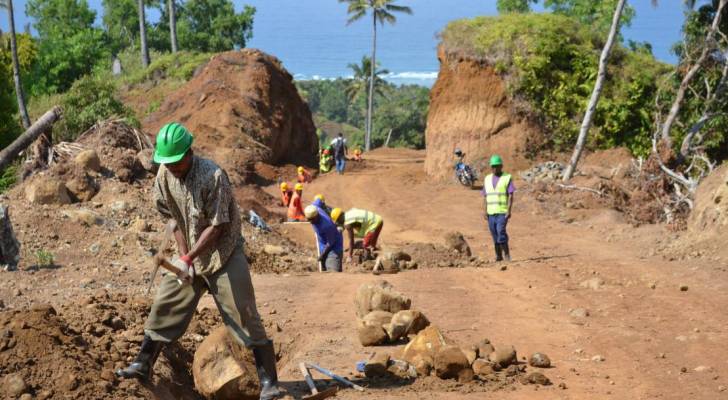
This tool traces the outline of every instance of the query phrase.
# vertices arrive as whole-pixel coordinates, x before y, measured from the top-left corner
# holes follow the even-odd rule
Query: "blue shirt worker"
[[[503,163],[500,155],[493,155],[490,159],[490,165],[493,172],[485,177],[484,183],[485,199],[485,217],[488,222],[489,229],[493,239],[496,255],[496,261],[511,260],[508,235],[506,229],[511,216],[515,187],[510,174],[503,173]]]
[[[322,209],[314,205],[310,205],[305,208],[304,213],[307,219],[311,224],[316,235],[319,253],[318,261],[321,266],[322,271],[337,272],[342,272],[343,238],[341,233],[326,212]]]

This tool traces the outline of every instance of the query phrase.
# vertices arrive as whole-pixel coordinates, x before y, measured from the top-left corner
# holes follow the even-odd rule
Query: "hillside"
[[[440,73],[431,95],[431,107],[427,130],[428,156],[426,167],[429,174],[441,178],[449,175],[452,147],[459,145],[476,162],[492,152],[501,152],[507,162],[521,168],[527,159],[545,158],[545,151],[559,152],[569,150],[574,142],[585,106],[591,91],[602,39],[587,27],[568,17],[554,14],[529,14],[465,19],[451,22],[442,33],[439,55]],[[648,153],[654,98],[660,77],[667,72],[667,68],[642,49],[630,50],[616,44],[610,62],[607,83],[597,110],[589,144],[592,150],[624,146],[637,156]]]

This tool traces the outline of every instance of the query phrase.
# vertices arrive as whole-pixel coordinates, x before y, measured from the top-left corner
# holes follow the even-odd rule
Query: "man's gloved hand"
[[[184,284],[191,284],[194,279],[195,273],[194,266],[192,262],[191,258],[185,255],[174,260],[172,263],[178,270],[177,275],[178,279]]]

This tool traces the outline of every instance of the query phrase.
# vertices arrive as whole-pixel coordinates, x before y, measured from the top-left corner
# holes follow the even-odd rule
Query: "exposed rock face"
[[[434,360],[436,355],[442,347],[453,343],[453,341],[444,336],[438,327],[431,325],[418,333],[416,337],[411,340],[405,347],[403,353],[403,359],[412,364],[419,370],[422,360],[427,361]]]
[[[466,155],[466,162],[481,172],[480,179],[487,173],[487,161],[491,154],[496,153],[503,157],[506,171],[526,168],[528,164],[524,155],[528,143],[539,143],[542,136],[538,129],[514,116],[513,107],[508,98],[504,81],[492,67],[471,60],[459,59],[440,48],[438,55],[440,62],[440,71],[436,82],[431,91],[431,99],[426,132],[427,156],[425,166],[427,174],[440,179],[453,179],[454,149],[459,147]]]
[[[25,192],[27,200],[34,204],[70,204],[71,200],[67,188],[64,183],[54,177],[46,176],[39,176],[26,185]]]
[[[289,163],[317,165],[318,141],[310,111],[299,95],[292,81],[292,77],[282,66],[278,59],[255,49],[243,49],[215,55],[199,74],[179,89],[168,96],[158,111],[149,116],[144,123],[145,131],[155,133],[166,123],[174,121],[182,123],[193,133],[195,140],[193,145],[197,152],[214,159],[224,167],[235,185],[245,180],[256,160],[271,164]]]
[[[195,352],[192,369],[196,389],[207,398],[224,399],[236,399],[257,400],[259,396],[258,379],[251,351],[238,344],[229,334],[226,326],[221,326],[212,331],[208,337],[203,341]]]

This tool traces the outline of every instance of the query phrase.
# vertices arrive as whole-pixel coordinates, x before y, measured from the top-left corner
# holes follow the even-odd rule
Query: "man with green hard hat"
[[[484,183],[485,205],[485,214],[495,247],[496,257],[496,261],[511,260],[507,234],[506,230],[507,224],[510,219],[515,189],[511,175],[503,173],[503,163],[500,155],[493,155],[490,159],[490,165],[493,172],[485,177]]]
[[[203,294],[207,291],[213,296],[223,320],[232,336],[240,343],[252,349],[261,386],[260,399],[275,399],[281,395],[277,381],[276,360],[272,341],[268,339],[256,306],[254,291],[243,246],[239,213],[226,172],[212,161],[194,155],[191,147],[194,137],[179,123],[170,123],[161,128],[157,136],[154,161],[161,164],[154,183],[153,196],[156,208],[163,216],[177,222],[174,233],[179,257],[172,262],[181,272],[177,276],[168,273],[162,280],[144,328],[145,333],[139,354],[129,367],[117,371],[117,376],[150,380],[155,361],[163,345],[174,341],[183,335]]]

